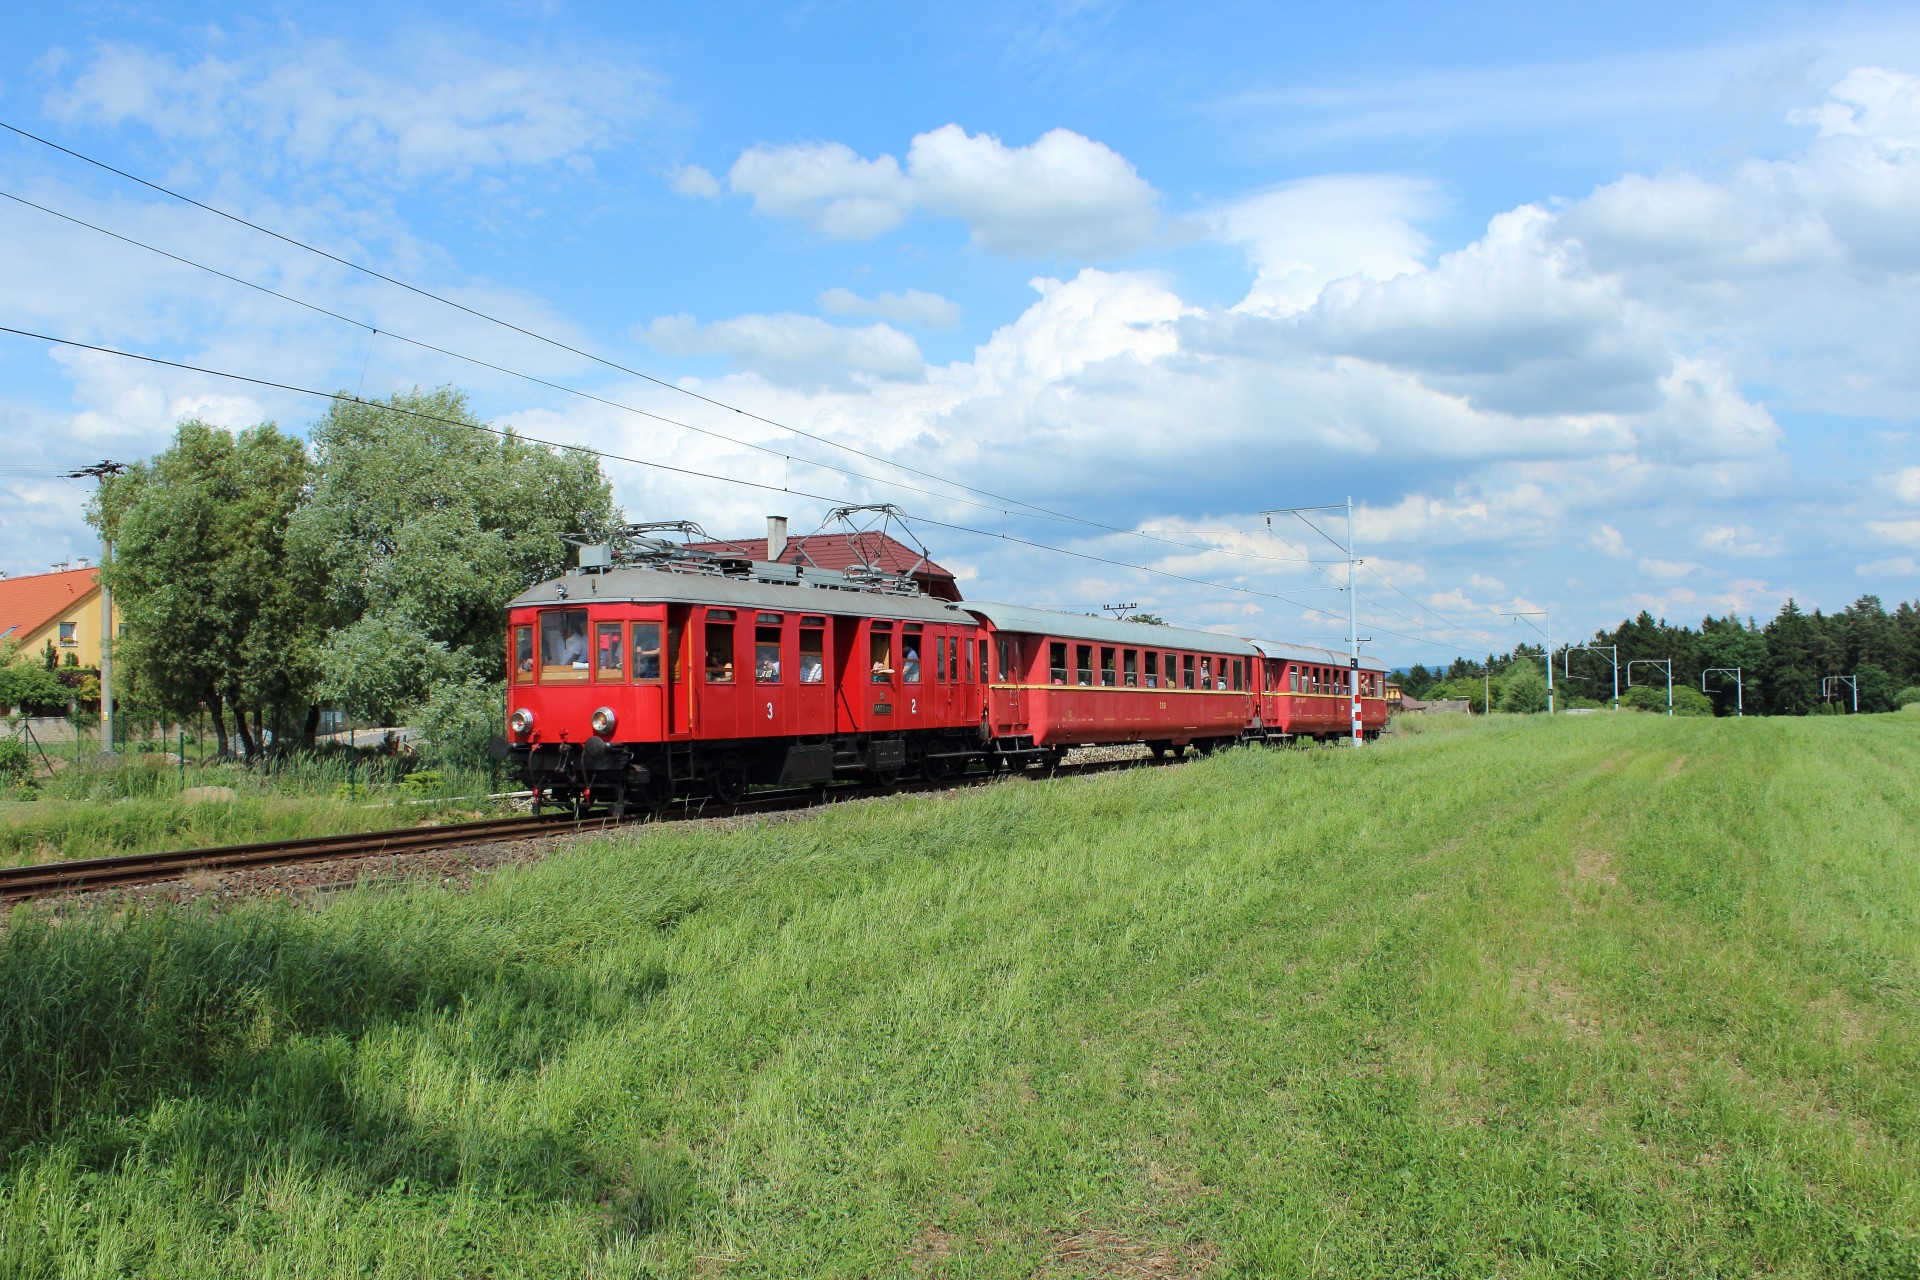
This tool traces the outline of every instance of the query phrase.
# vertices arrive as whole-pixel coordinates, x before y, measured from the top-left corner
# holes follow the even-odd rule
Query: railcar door
[[[833,660],[828,651],[828,627],[825,615],[802,615],[799,620],[797,643],[798,685],[788,690],[793,705],[792,732],[804,735],[826,735],[834,731],[834,713],[832,687],[829,677]]]
[[[668,615],[665,670],[668,713],[668,731],[671,736],[684,736],[692,733],[694,705],[694,682],[689,679],[688,647],[690,642],[689,622],[692,609],[691,605],[668,605]]]
[[[1008,727],[1024,727],[1025,721],[1021,685],[1024,675],[1020,642],[1017,636],[1001,633],[995,635],[995,649],[997,686],[994,690],[997,700],[996,712],[999,721]]]
[[[894,727],[904,730],[918,728],[932,719],[932,705],[937,695],[936,675],[945,655],[944,639],[935,647],[936,637],[929,635],[921,623],[903,623],[901,627],[897,663],[900,691],[893,713]]]
[[[866,717],[860,712],[860,700],[866,696],[867,668],[859,659],[861,618],[836,616],[832,620],[832,655],[834,679],[835,731],[842,733],[864,732]]]

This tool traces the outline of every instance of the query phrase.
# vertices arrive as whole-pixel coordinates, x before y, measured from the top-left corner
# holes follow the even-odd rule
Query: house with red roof
[[[17,644],[22,654],[37,658],[51,640],[61,666],[99,667],[102,630],[101,591],[96,567],[83,567],[18,577],[0,577],[0,641]]]
[[[915,549],[882,532],[824,533],[787,538],[784,518],[771,517],[767,539],[727,539],[687,543],[690,549],[724,555],[838,571],[865,566],[895,574],[909,575],[927,596],[955,603],[963,599],[953,574]]]

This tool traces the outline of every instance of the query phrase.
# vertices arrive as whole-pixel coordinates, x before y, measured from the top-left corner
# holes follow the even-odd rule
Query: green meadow
[[[741,831],[646,828],[494,876],[469,893],[369,888],[322,907],[13,916],[0,941],[0,1274],[11,1277],[1220,1276],[1916,1276],[1920,1265],[1920,717],[1693,720],[1623,714],[1436,724],[1365,750],[1237,750],[1186,766],[859,803]]]

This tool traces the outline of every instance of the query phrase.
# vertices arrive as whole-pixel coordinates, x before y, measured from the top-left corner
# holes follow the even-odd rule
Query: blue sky
[[[338,6],[12,8],[0,61],[0,119],[611,361],[882,459],[863,460],[442,308],[15,138],[0,135],[0,189],[373,325],[763,446],[754,451],[444,358],[231,285],[0,199],[0,323],[301,385],[367,391],[454,381],[486,415],[551,439],[836,498],[900,503],[973,596],[1082,609],[1128,599],[1187,623],[1303,641],[1344,636],[1346,601],[1317,559],[1333,550],[1299,525],[1268,532],[1261,509],[1356,499],[1363,629],[1395,663],[1510,647],[1515,610],[1551,607],[1557,634],[1581,633],[1644,607],[1673,618],[1920,596],[1920,372],[1920,17],[1909,7],[1806,5],[1343,5],[594,6],[555,3],[340,11]],[[268,416],[301,431],[322,408],[310,399],[0,336],[0,569],[17,575],[93,549],[71,466],[151,453],[187,414],[237,427]],[[812,528],[826,503],[609,464],[627,513],[745,534],[772,511]],[[1093,522],[1033,518],[980,490]],[[811,457],[938,494],[810,467]]]

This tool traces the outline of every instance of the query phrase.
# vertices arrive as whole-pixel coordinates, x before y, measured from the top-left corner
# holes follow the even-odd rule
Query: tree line
[[[1804,715],[1852,710],[1853,687],[1826,678],[1849,675],[1857,683],[1860,712],[1882,712],[1920,700],[1920,603],[1901,602],[1890,613],[1877,595],[1865,595],[1837,613],[1807,612],[1792,598],[1764,625],[1734,616],[1704,618],[1698,628],[1657,620],[1647,611],[1578,645],[1563,645],[1553,651],[1556,699],[1563,706],[1608,705],[1613,691],[1610,653],[1591,651],[1617,645],[1624,704],[1664,711],[1666,704],[1666,674],[1660,667],[1633,665],[1631,691],[1627,686],[1628,663],[1671,659],[1676,712],[1733,715],[1737,704],[1749,715]],[[1496,710],[1503,708],[1500,681],[1525,669],[1544,673],[1545,649],[1538,645],[1519,645],[1510,653],[1477,660],[1461,657],[1442,669],[1416,664],[1399,678],[1404,694],[1416,698],[1471,697],[1478,710],[1490,677]],[[1739,669],[1740,681],[1731,674],[1709,674],[1703,694],[1701,677],[1712,669]],[[1544,675],[1539,700],[1544,710]]]
[[[312,739],[324,704],[383,726],[425,717],[469,736],[490,732],[500,704],[506,600],[567,567],[568,537],[603,540],[620,520],[596,457],[539,445],[490,428],[472,412],[463,393],[449,387],[400,393],[385,401],[336,403],[302,440],[267,421],[234,433],[198,420],[183,421],[167,450],[103,483],[88,514],[111,548],[101,568],[123,623],[114,653],[117,694],[150,713],[187,719],[206,709],[223,753],[258,755],[270,732]]]

